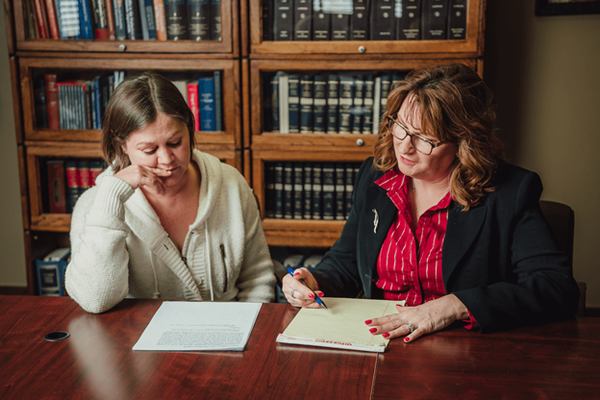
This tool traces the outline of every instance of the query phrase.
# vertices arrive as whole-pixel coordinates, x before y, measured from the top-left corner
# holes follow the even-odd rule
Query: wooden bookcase
[[[424,66],[448,63],[464,63],[483,76],[483,49],[485,0],[469,0],[467,7],[467,27],[465,40],[372,41],[263,41],[262,0],[249,0],[250,31],[249,68],[251,131],[249,144],[252,160],[252,184],[261,204],[261,211],[265,214],[265,163],[276,161],[361,162],[372,154],[377,135],[353,134],[322,134],[302,133],[284,134],[266,131],[263,110],[266,96],[264,80],[265,74],[277,71],[292,71],[298,74],[318,71],[323,74],[347,71],[407,71]],[[273,246],[308,247],[329,247],[338,239],[345,221],[282,219],[264,218],[263,225],[268,243]]]
[[[18,153],[29,294],[36,294],[35,259],[53,247],[68,245],[70,215],[48,213],[43,204],[44,179],[40,165],[49,158],[100,158],[100,130],[48,130],[35,126],[34,79],[47,72],[87,76],[111,70],[140,71],[151,69],[168,74],[185,74],[191,77],[196,73],[218,70],[222,71],[223,95],[223,132],[197,132],[196,137],[199,148],[238,168],[253,187],[265,216],[265,163],[276,161],[359,162],[371,155],[376,136],[343,134],[284,134],[266,131],[263,117],[264,93],[263,76],[279,71],[336,71],[408,71],[422,66],[453,62],[465,63],[483,75],[485,0],[468,0],[466,40],[418,41],[263,41],[262,0],[221,0],[222,41],[142,41],[29,39],[27,33],[25,0],[4,0],[7,17],[7,30]],[[273,246],[330,247],[339,236],[345,221],[301,220],[283,220],[264,218],[263,223],[268,243]]]
[[[220,41],[197,41],[89,40],[30,39],[27,30],[25,0],[5,0],[7,27],[20,175],[28,286],[28,294],[37,294],[37,283],[35,261],[55,246],[69,246],[68,234],[71,220],[71,214],[49,212],[45,202],[47,178],[44,174],[45,161],[52,159],[101,159],[100,130],[51,130],[36,126],[34,83],[45,73],[54,73],[67,79],[90,79],[97,75],[117,70],[131,72],[151,70],[185,79],[196,79],[213,71],[221,71],[222,91],[222,111],[223,131],[196,132],[196,143],[199,148],[244,172],[242,134],[242,97],[240,43],[240,5],[238,0],[225,0],[221,1],[222,36]]]

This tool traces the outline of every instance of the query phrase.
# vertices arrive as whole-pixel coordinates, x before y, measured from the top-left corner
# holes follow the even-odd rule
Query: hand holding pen
[[[315,292],[315,291],[308,286],[304,281],[303,279],[297,279],[297,282],[298,281],[311,291],[311,292],[314,297],[315,302],[321,307],[327,310],[327,306],[325,304]],[[287,269],[289,273],[293,278],[295,274],[295,272],[292,268],[288,267],[287,268]],[[290,294],[293,299],[294,297],[294,289],[290,289]]]

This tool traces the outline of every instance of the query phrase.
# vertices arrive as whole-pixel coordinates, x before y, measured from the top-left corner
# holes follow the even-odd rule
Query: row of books
[[[111,40],[157,40],[161,41],[172,40],[221,40],[221,0],[52,0],[25,0],[29,37],[44,39],[88,39]]]
[[[466,33],[467,0],[270,0],[263,2],[263,40],[287,41],[294,40],[312,40],[316,41],[335,40],[465,40]]]
[[[51,213],[71,213],[75,205],[81,194],[94,185],[97,177],[105,168],[104,161],[88,159],[50,159],[46,161],[47,179],[47,188],[48,210]]]
[[[265,122],[267,131],[286,133],[319,133],[378,134],[380,117],[386,111],[387,97],[393,85],[405,77],[404,73],[386,73],[382,74],[363,72],[356,74],[350,73],[325,75],[321,74],[312,75],[308,74],[303,75],[279,71],[269,81],[271,97],[266,109]]]
[[[221,71],[214,71],[211,76],[205,76],[193,81],[183,80],[174,80],[173,82],[180,91],[187,102],[194,115],[196,131],[223,131],[222,102],[222,88]]]
[[[265,167],[265,217],[280,219],[344,220],[348,217],[352,204],[352,196],[355,176],[361,163],[278,162],[266,162]]]
[[[78,79],[59,81],[56,73],[45,73],[42,78],[38,79],[34,82],[34,99],[36,111],[36,128],[45,128],[54,130],[65,129],[101,129],[105,111],[110,97],[114,89],[124,78],[124,71],[114,71],[113,73],[100,75],[88,80],[76,80]]]
[[[36,260],[36,269],[38,284],[38,294],[41,296],[60,296],[67,295],[64,284],[65,274],[70,258],[71,253],[70,248],[56,248],[47,254],[42,258]]]
[[[41,78],[34,80],[34,99],[36,111],[36,127],[55,130],[64,129],[101,129],[109,99],[116,87],[125,78],[125,71],[115,71],[108,74],[100,75],[88,80],[82,79],[59,80],[56,73],[45,73]],[[197,131],[222,131],[222,96],[221,71],[213,71],[210,76],[201,77],[192,81],[186,80],[173,80],[194,114]]]

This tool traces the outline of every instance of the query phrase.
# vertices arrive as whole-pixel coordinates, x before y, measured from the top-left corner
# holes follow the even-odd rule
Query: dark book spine
[[[370,24],[371,40],[395,40],[396,36],[395,32],[396,26],[396,21],[394,8],[395,4],[395,0],[372,0],[371,7],[371,19]]]
[[[389,75],[383,75],[381,78],[381,88],[380,93],[381,91],[380,106],[380,116],[384,114],[386,112],[387,108],[387,99],[390,89],[392,81],[392,77]]]
[[[275,193],[275,165],[272,163],[265,163],[265,218],[275,218],[275,202],[276,198]]]
[[[283,163],[277,161],[274,168],[274,198],[275,196],[274,205],[274,218],[280,219],[283,218],[284,206],[284,170]]]
[[[276,132],[280,131],[280,125],[279,112],[280,114],[279,105],[279,76],[276,74],[271,77],[271,102],[272,116],[271,131]]]
[[[423,0],[422,7],[422,34],[424,40],[445,40],[447,35],[448,5],[448,0]]]
[[[91,100],[92,85],[91,81],[86,81],[85,84],[85,129],[93,129],[92,105]]]
[[[45,262],[41,260],[36,260],[36,269],[38,281],[38,290],[40,296],[61,296],[61,285],[60,287],[61,280],[59,276],[59,261],[53,262]]]
[[[353,0],[354,11],[351,17],[351,27],[350,40],[369,40],[369,17],[368,0]]]
[[[273,24],[274,0],[262,0],[262,26],[263,30],[262,39],[264,41],[273,41]]]
[[[45,82],[44,78],[34,80],[34,93],[35,115],[36,129],[44,129],[48,127],[47,114],[47,108],[45,92]]]
[[[466,7],[467,0],[449,0],[448,13],[448,21],[447,38],[453,40],[464,40],[466,37],[466,15],[467,11]]]
[[[93,160],[95,161],[90,161],[90,165],[91,185],[93,186],[95,185],[96,179],[99,175],[103,172],[104,168],[103,162],[99,160]]]
[[[92,13],[93,17],[94,25],[94,33],[93,35],[95,39],[102,39],[107,40],[109,39],[108,24],[106,9],[105,1],[109,2],[113,0],[92,0],[91,3],[93,7]]]
[[[274,13],[273,32],[275,41],[288,41],[293,39],[293,0],[274,0]]]
[[[63,160],[49,160],[47,163],[48,187],[49,201],[49,209],[50,213],[66,213],[66,200],[65,196],[66,192],[65,179],[65,169]]]
[[[80,34],[78,38],[83,39],[94,39],[94,30],[92,26],[92,11],[90,8],[90,2],[87,0],[79,0],[79,14]],[[103,31],[107,34],[103,37],[98,38],[101,39],[108,38],[108,35],[106,23],[106,17],[104,7],[104,0],[97,1],[101,4],[104,19],[103,20],[104,26]]]
[[[304,75],[300,82],[300,90],[301,94],[300,101],[300,133],[309,133],[313,131],[313,118],[314,114],[313,110],[314,106],[313,79],[310,75]]]
[[[335,168],[333,163],[324,163],[323,166],[322,181],[323,213],[323,220],[333,220],[335,216]]]
[[[222,27],[221,4],[221,0],[211,0],[210,14],[211,20],[209,24],[211,33],[210,36],[210,40],[217,41],[221,41],[222,35]]]
[[[373,114],[374,96],[374,92],[375,80],[373,75],[366,75],[364,83],[364,98],[363,102],[364,106],[364,116],[362,128],[362,134],[372,134],[373,128]]]
[[[58,110],[59,122],[59,129],[68,129],[66,121],[66,108],[67,110],[66,95],[64,86],[60,83],[56,83],[57,93]]]
[[[289,133],[300,133],[300,122],[299,118],[300,104],[300,79],[298,75],[289,75],[288,80],[288,92],[289,94],[288,98],[289,124]]]
[[[306,41],[311,40],[312,24],[312,4],[313,0],[295,0],[295,8],[294,31],[294,40],[302,41]]]
[[[59,103],[57,83],[57,74],[45,73],[44,78],[46,103],[46,107],[48,124],[48,129],[55,130],[60,130],[60,122]]]
[[[194,41],[207,40],[211,40],[210,19],[210,9],[211,5],[208,0],[188,0],[188,4],[187,8],[188,12],[188,25],[189,39]]]
[[[312,30],[313,28],[312,39],[314,41],[327,41],[331,40],[331,13],[324,13],[322,6],[320,6],[320,2],[314,2],[313,15]],[[316,4],[319,4],[320,9],[316,7]]]
[[[127,33],[127,39],[132,40],[142,40],[141,23],[139,12],[139,6],[136,0],[124,0],[125,8],[126,27]]]
[[[352,76],[339,76],[339,110],[338,129],[339,133],[351,133],[351,110],[353,102],[354,80]]]
[[[326,76],[320,75],[316,75],[313,80],[314,88],[313,120],[313,133],[326,133],[327,104],[327,100],[326,96],[327,88],[327,81]]]
[[[214,89],[214,81],[213,76],[209,78],[199,78],[198,82],[199,86],[199,96],[200,130],[203,131],[215,131],[215,112]]]
[[[396,35],[399,40],[421,40],[421,0],[403,0],[400,6],[401,7],[400,14],[397,18]]]
[[[77,169],[77,160],[65,160],[65,165],[67,181],[67,213],[72,213],[75,205],[79,197],[79,175]]]
[[[312,219],[312,206],[313,202],[312,183],[313,172],[312,167],[312,163],[306,162],[304,165],[303,178],[304,176],[303,189],[303,219]]]
[[[127,40],[127,35],[125,13],[125,9],[124,0],[113,0],[114,21],[115,25],[115,36],[116,40]],[[108,0],[106,1],[112,1]]]
[[[322,218],[322,163],[313,163],[312,166],[312,219],[317,220],[323,219]]]
[[[222,86],[221,71],[213,71],[214,87],[214,99],[215,121],[215,131],[223,131],[223,124],[222,90]]]
[[[352,134],[361,134],[363,122],[365,118],[364,95],[364,80],[363,76],[356,76],[354,80],[354,88],[353,105],[351,110],[352,120]]]
[[[332,15],[331,28],[332,36],[331,40],[338,41],[342,41],[349,40],[350,36],[350,15],[346,14],[338,13]]]
[[[346,217],[346,196],[345,187],[346,183],[345,178],[345,165],[342,163],[335,163],[335,170],[334,174],[335,184],[335,220],[344,220]]]
[[[294,219],[302,219],[304,210],[303,198],[304,180],[304,172],[303,163],[295,162],[293,165],[293,216]]]
[[[167,35],[167,40],[186,40],[188,37],[188,33],[187,29],[188,23],[186,13],[186,3],[182,0],[165,0],[165,15]]]
[[[354,165],[351,163],[346,163],[345,166],[345,220],[349,217],[352,205],[352,198],[354,187],[354,178],[355,180],[354,171]]]
[[[292,219],[293,217],[294,196],[293,175],[293,164],[290,162],[285,162],[283,169],[283,191],[284,195],[283,206],[283,217],[286,219]]]
[[[339,100],[339,77],[336,75],[329,75],[328,79],[327,96],[327,127],[326,132],[329,134],[333,134],[338,133],[338,122]]]

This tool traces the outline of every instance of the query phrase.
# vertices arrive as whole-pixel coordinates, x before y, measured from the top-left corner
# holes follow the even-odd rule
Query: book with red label
[[[102,173],[104,169],[103,166],[103,162],[99,160],[93,160],[95,161],[90,161],[90,165],[89,163],[90,168],[91,186],[93,186],[96,184],[96,180],[98,176]]]
[[[194,116],[195,124],[195,131],[200,131],[200,124],[199,93],[199,87],[198,83],[187,83],[187,94],[188,104]]]
[[[46,103],[47,113],[48,129],[55,130],[59,130],[60,128],[59,109],[58,98],[57,79],[57,75],[52,73],[44,73]]]
[[[165,9],[164,0],[153,0],[155,21],[155,25],[157,40],[162,41],[167,41],[166,25],[165,14]]]
[[[72,213],[74,207],[79,197],[79,189],[80,185],[77,161],[75,160],[66,160],[65,165],[67,181],[67,198],[66,207],[67,213]]]
[[[90,164],[88,160],[79,160],[77,163],[77,169],[79,186],[78,190],[79,196],[93,185],[92,177],[91,175]]]
[[[52,0],[45,0],[45,6],[47,14],[48,22],[48,26],[50,37],[53,39],[60,39],[60,34],[58,26],[57,16],[56,15],[54,1]]]
[[[33,2],[36,15],[37,22],[38,24],[38,28],[39,38],[44,39],[49,38],[49,30],[47,21],[46,10],[44,3],[44,0],[34,0]]]
[[[66,205],[65,174],[64,160],[49,160],[47,163],[48,187],[49,201],[49,209],[50,213],[66,213]]]

